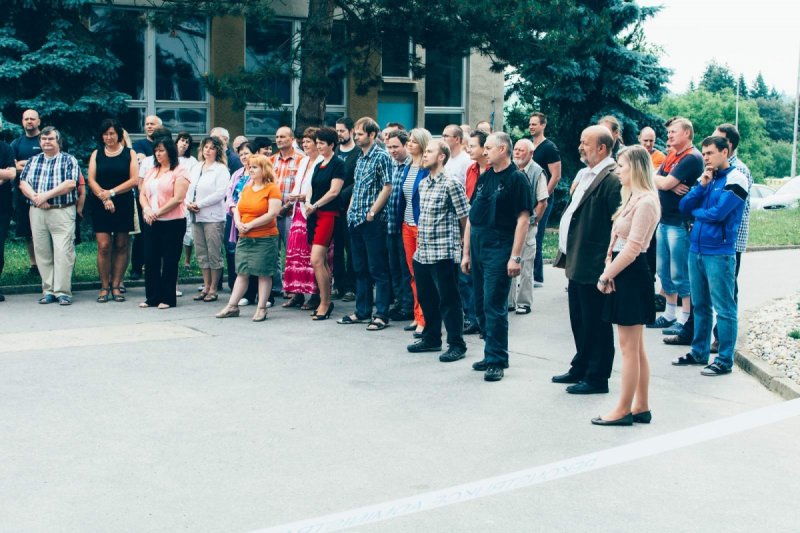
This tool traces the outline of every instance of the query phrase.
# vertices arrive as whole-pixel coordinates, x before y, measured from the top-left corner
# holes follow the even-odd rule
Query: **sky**
[[[691,80],[698,82],[706,66],[712,59],[729,66],[736,76],[743,73],[749,87],[760,70],[766,83],[789,96],[794,95],[797,87],[798,63],[800,56],[800,0],[715,0],[638,0],[639,6],[663,6],[662,11],[645,24],[645,33],[649,42],[664,48],[663,64],[674,71],[669,87],[672,92],[679,93],[685,92]]]

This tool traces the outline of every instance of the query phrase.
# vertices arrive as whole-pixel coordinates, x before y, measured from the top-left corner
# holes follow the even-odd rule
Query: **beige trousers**
[[[72,275],[76,257],[74,245],[76,216],[76,208],[74,205],[61,209],[43,209],[31,207],[29,216],[30,220],[35,257],[42,280],[42,289],[44,294],[52,294],[56,296],[72,296],[71,287]]]
[[[533,267],[536,251],[536,237],[538,225],[530,225],[525,240],[521,255],[521,272],[519,277],[512,279],[508,300],[508,306],[516,308],[518,306],[532,306],[533,288]]]

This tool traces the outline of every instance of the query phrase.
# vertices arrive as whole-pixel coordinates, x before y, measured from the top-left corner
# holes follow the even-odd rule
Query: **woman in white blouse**
[[[218,300],[217,289],[223,266],[222,247],[226,211],[225,198],[230,177],[223,145],[217,137],[206,137],[201,144],[199,154],[199,162],[190,171],[191,184],[186,195],[186,204],[193,229],[192,233],[194,242],[196,259],[201,269],[204,282],[203,290],[193,299],[211,302]]]

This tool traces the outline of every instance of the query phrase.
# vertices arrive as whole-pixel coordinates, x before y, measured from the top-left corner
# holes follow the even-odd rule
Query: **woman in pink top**
[[[618,405],[605,416],[592,419],[594,425],[631,425],[635,422],[650,423],[651,415],[648,404],[649,366],[643,340],[643,325],[655,321],[655,309],[653,300],[654,282],[646,258],[646,252],[660,217],[660,204],[654,183],[651,159],[646,149],[637,145],[622,149],[618,155],[618,171],[622,188],[622,205],[614,215],[614,221],[605,269],[598,280],[597,289],[608,295],[603,312],[603,320],[617,324],[620,347],[623,359],[621,391]]]
[[[188,172],[183,166],[179,166],[179,159],[175,143],[168,137],[161,137],[156,140],[154,148],[154,167],[146,175],[139,195],[139,199],[145,224],[143,228],[145,253],[145,286],[146,300],[138,305],[142,308],[157,306],[160,310],[176,306],[176,285],[184,235],[186,228],[186,214],[184,200],[190,183]]]

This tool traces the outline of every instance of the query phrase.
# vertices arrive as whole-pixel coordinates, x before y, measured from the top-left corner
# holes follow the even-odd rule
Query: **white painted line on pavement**
[[[170,340],[194,337],[203,337],[207,335],[195,329],[165,322],[156,322],[125,325],[94,327],[79,327],[68,329],[10,333],[0,334],[0,353],[55,349],[63,348],[150,341],[155,340]]]
[[[535,485],[667,452],[767,425],[800,415],[800,399],[795,399],[700,425],[620,446],[536,467],[452,487],[346,511],[257,530],[253,533],[312,533],[335,531],[382,521]]]

